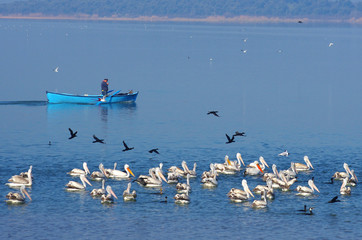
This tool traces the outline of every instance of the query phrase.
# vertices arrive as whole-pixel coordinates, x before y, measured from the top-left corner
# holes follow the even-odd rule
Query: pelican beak
[[[242,155],[238,153],[237,156],[237,157],[241,162],[243,165],[244,167],[245,165],[241,156]]]
[[[23,188],[24,195],[25,193],[27,197],[31,200],[32,200],[30,196],[26,190],[24,189]]]
[[[87,165],[84,166],[85,172],[86,174],[90,174],[90,172],[87,166]]]
[[[252,192],[251,192],[249,188],[247,190],[250,195],[255,198],[255,197]]]
[[[257,168],[261,171],[260,172],[264,173],[259,164],[256,164]]]
[[[159,173],[160,177],[167,183],[167,181],[163,174],[160,172]]]
[[[109,190],[109,191],[114,198],[118,199],[118,198],[115,193],[114,193],[112,189]]]
[[[132,176],[135,177],[135,176],[131,170],[129,169],[131,168],[127,168],[127,169]]]
[[[85,176],[84,178],[84,181],[90,185],[91,187],[92,185]]]
[[[231,165],[231,163],[229,159],[227,158],[228,165]]]
[[[264,163],[263,164],[267,166],[269,169],[269,167],[264,158],[261,158],[260,161]]]
[[[315,186],[315,185],[313,181],[313,187],[316,191],[320,193],[319,189]]]
[[[307,163],[313,170],[314,168],[309,159],[308,157],[307,159]]]

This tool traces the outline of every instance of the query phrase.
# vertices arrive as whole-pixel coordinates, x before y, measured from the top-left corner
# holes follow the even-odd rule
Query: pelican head
[[[237,153],[236,158],[237,156],[238,161],[240,161],[243,165],[244,167],[245,165],[240,153]]]
[[[254,196],[252,192],[251,192],[247,184],[247,182],[244,178],[242,181],[242,185],[244,190],[248,197],[249,197],[250,194],[253,198]]]
[[[320,193],[319,189],[318,189],[314,183],[314,182],[311,178],[308,182],[308,184],[314,192],[314,189],[318,192]]]
[[[111,187],[111,186],[108,185],[106,188],[107,193],[110,194],[117,199],[118,199],[118,198],[114,192],[113,191]]]
[[[259,159],[260,162],[264,165],[269,168],[268,164],[266,162],[262,156],[260,156]]]
[[[83,168],[85,172],[85,174],[90,174],[90,171],[89,170],[86,162],[83,162]]]
[[[125,171],[130,173],[134,178],[135,176],[131,170],[128,164],[125,164],[124,167]]]
[[[304,156],[304,161],[306,162],[307,166],[311,167],[313,170],[314,168],[310,161],[308,156]]]

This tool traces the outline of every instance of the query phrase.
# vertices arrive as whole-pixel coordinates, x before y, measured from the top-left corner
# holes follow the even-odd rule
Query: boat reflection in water
[[[84,122],[89,122],[94,120],[95,116],[99,115],[102,121],[107,122],[109,116],[114,115],[119,115],[120,118],[127,117],[127,118],[131,117],[137,108],[137,104],[134,102],[127,102],[123,103],[119,103],[107,104],[95,105],[73,104],[65,104],[67,103],[59,104],[47,104],[47,112],[48,122],[58,122],[64,120],[71,119],[76,117],[81,119],[84,118]]]

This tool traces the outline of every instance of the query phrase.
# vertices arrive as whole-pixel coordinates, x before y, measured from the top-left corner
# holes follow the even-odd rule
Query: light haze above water
[[[121,237],[126,239],[147,238],[178,238],[182,239],[211,238],[254,239],[273,238],[286,239],[292,236],[302,239],[357,239],[362,237],[361,196],[360,186],[353,187],[351,196],[339,196],[340,181],[325,185],[336,171],[344,171],[342,163],[347,162],[360,178],[362,149],[361,67],[362,45],[362,28],[351,26],[340,26],[301,24],[275,25],[234,25],[103,22],[0,20],[1,51],[0,66],[0,84],[2,91],[0,99],[0,199],[0,238],[30,238],[39,239],[80,238],[99,239]],[[180,167],[184,159],[190,167],[196,162],[198,177],[191,180],[190,205],[177,206],[172,199],[176,193],[175,186],[164,184],[162,196],[157,189],[145,189],[134,182],[132,186],[138,193],[137,202],[124,203],[121,197],[128,181],[106,180],[120,198],[111,206],[106,206],[89,196],[91,189],[101,187],[97,181],[83,193],[71,193],[64,191],[65,184],[72,179],[66,172],[87,162],[91,172],[97,170],[100,162],[110,169],[116,161],[120,170],[127,162],[136,176],[148,173],[148,169],[163,163],[165,171],[174,164]],[[241,179],[247,179],[250,189],[263,182],[260,177],[243,176],[242,172],[234,176],[218,176],[219,186],[212,190],[201,188],[200,175],[208,169],[210,163],[222,163],[226,154],[233,160],[239,151],[247,164],[263,156],[269,165],[276,164],[279,169],[288,169],[291,162],[303,162],[303,156],[307,154],[316,170],[298,174],[298,181],[288,193],[276,191],[276,197],[265,210],[255,210],[250,207],[252,200],[242,204],[231,204],[226,194],[231,188],[241,188]],[[98,106],[47,104],[45,90],[89,95],[99,93],[102,78],[109,78],[110,89],[140,91],[136,103]],[[5,195],[12,190],[4,185],[11,176],[25,171],[33,164],[34,184],[29,191],[33,200],[22,206],[10,206],[5,203]],[[296,196],[295,186],[305,185],[312,176],[321,193],[305,198]],[[225,133],[230,135],[236,131],[245,131],[247,136],[236,138],[235,143],[226,144]],[[304,205],[315,207],[313,216],[297,214]],[[78,137],[68,141],[68,127],[78,131]],[[105,139],[106,144],[93,144],[92,134]],[[136,149],[123,153],[122,140]],[[285,148],[292,154],[288,158],[277,157]],[[326,204],[336,194],[342,200],[338,203]],[[205,114],[211,110],[219,110],[219,118]],[[160,155],[149,154],[148,149],[159,147]],[[166,195],[168,204],[159,203]],[[52,71],[58,66],[59,72]]]

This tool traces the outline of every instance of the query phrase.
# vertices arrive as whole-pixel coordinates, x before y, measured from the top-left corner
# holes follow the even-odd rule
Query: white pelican
[[[274,194],[272,186],[272,180],[270,179],[269,178],[266,182],[267,185],[266,186],[264,185],[257,185],[253,190],[254,193],[259,194],[263,194],[261,193],[266,192],[266,197],[269,199],[274,199]]]
[[[296,166],[294,162],[291,162],[291,166],[290,168],[286,170],[280,171],[280,173],[286,176],[288,176],[292,178],[295,178],[298,172],[297,171]]]
[[[98,189],[93,189],[90,194],[91,196],[96,197],[103,196],[101,195],[105,194],[106,190],[105,192],[105,179],[103,179],[102,182],[102,188]]]
[[[9,192],[6,196],[6,198],[9,199],[5,201],[9,204],[20,204],[25,203],[25,196],[26,196],[31,200],[32,200],[30,196],[26,190],[24,185],[20,187],[20,193],[15,193]]]
[[[297,177],[294,178],[290,180],[289,174],[288,176],[287,174],[288,180],[283,174],[279,174],[279,178],[272,178],[273,183],[273,187],[276,188],[281,188],[283,192],[284,191],[289,191],[291,185],[292,185],[297,181]]]
[[[90,182],[87,179],[85,175],[80,175],[80,179],[82,183],[82,184],[78,182],[73,181],[69,181],[67,185],[66,183],[66,190],[69,191],[78,191],[85,190],[86,186],[86,182],[87,183],[91,186],[92,186]]]
[[[248,165],[247,164],[247,168],[257,168],[258,163],[260,165],[264,165],[264,169],[265,167],[265,166],[269,168],[269,167],[265,160],[261,155],[259,158],[259,162],[257,161],[255,161],[251,163]]]
[[[188,173],[187,172],[185,165],[186,167],[186,162],[184,161],[182,161],[182,165],[181,163],[183,170],[177,167],[178,166],[173,166],[168,169],[168,172],[177,172],[179,175],[184,176]]]
[[[310,168],[314,169],[314,168],[309,159],[308,156],[304,156],[304,160],[306,164],[300,163],[295,163],[295,167],[296,171],[306,171],[310,170]]]
[[[301,186],[297,186],[296,191],[298,191],[297,195],[306,196],[312,195],[314,192],[315,189],[318,192],[320,192],[316,186],[315,185],[313,180],[311,179],[308,181],[308,185],[311,187]]]
[[[260,157],[261,166],[257,161],[253,163],[248,165],[244,172],[244,175],[257,175],[261,173],[263,174],[264,172],[265,166],[267,166],[267,165],[263,157]]]
[[[191,176],[189,177],[193,177],[192,178],[197,176],[196,171],[196,166],[197,166],[196,162],[194,163],[193,170],[190,170],[187,165],[185,161],[185,165],[186,173],[185,171],[186,176],[189,175]]]
[[[181,175],[177,172],[168,172],[167,183],[178,183],[180,176]]]
[[[215,169],[214,164],[211,163],[210,166],[210,171],[208,172],[204,171],[201,177],[202,180],[200,181],[204,184],[202,185],[207,188],[210,187],[210,188],[213,187],[217,186],[218,184],[216,177],[217,177],[217,173]]]
[[[232,188],[227,194],[231,201],[237,202],[241,202],[249,199],[251,195],[253,198],[254,196],[250,190],[245,179],[242,180],[242,185],[244,190]]]
[[[187,182],[185,183],[178,183],[176,186],[177,192],[179,193],[183,193],[191,191],[190,182],[189,183],[190,175],[191,174],[187,174]]]
[[[135,176],[131,170],[130,169],[128,164],[125,164],[124,167],[125,171],[118,170],[114,168],[113,170],[109,171],[109,178],[122,179],[129,179],[130,175]],[[115,162],[115,166],[116,168],[116,164]]]
[[[345,170],[345,172],[335,172],[335,174],[333,176],[334,179],[339,180],[343,180],[344,178],[348,178],[350,174],[351,176],[352,174],[352,173],[347,163],[344,163],[343,166]]]
[[[176,194],[174,197],[175,201],[175,203],[180,204],[188,204],[190,202],[190,198],[189,197],[188,192],[180,194]]]
[[[226,174],[234,174],[239,171],[240,171],[241,167],[241,165],[245,166],[244,162],[243,161],[240,153],[238,153],[236,154],[237,160],[235,161],[230,161],[228,156],[226,154],[225,159],[226,160],[224,166],[225,164],[225,169],[223,173]]]
[[[163,174],[161,172],[158,166],[155,170],[155,172],[150,169],[150,176],[141,175],[136,181],[137,182],[141,185],[145,187],[161,187],[162,185],[162,180],[164,180],[167,184],[167,181]]]
[[[128,183],[127,189],[123,192],[123,197],[124,201],[135,201],[137,196],[136,191],[134,190],[131,192],[130,193],[131,183]]]
[[[13,176],[8,180],[9,182],[5,184],[12,188],[18,188],[24,185],[26,187],[31,187],[32,185],[32,167],[31,165],[28,171],[27,176],[28,177],[23,177],[19,175],[15,175]]]
[[[343,195],[350,195],[351,193],[351,189],[350,187],[346,187],[348,180],[348,178],[344,178],[343,181],[343,182],[340,189],[340,194]]]
[[[261,200],[254,200],[251,206],[253,208],[263,208],[267,207],[266,192],[267,191],[263,191],[262,194]]]
[[[273,164],[272,167],[273,173],[264,173],[263,177],[263,181],[268,181],[266,180],[271,179],[274,178],[279,177],[279,174],[277,168],[275,164]]]
[[[100,171],[96,171],[92,172],[91,176],[92,180],[97,181],[102,181],[104,178],[109,176],[105,171],[104,167],[102,163],[100,163],[99,168]]]
[[[89,170],[86,162],[83,162],[83,168],[84,170],[76,168],[75,168],[66,174],[70,174],[72,176],[77,176],[90,174],[90,171]]]
[[[114,202],[113,197],[117,199],[118,199],[118,198],[114,192],[113,191],[111,187],[111,186],[108,185],[106,188],[107,195],[105,194],[104,193],[101,197],[101,202],[102,204],[107,203],[105,204],[110,204]]]

